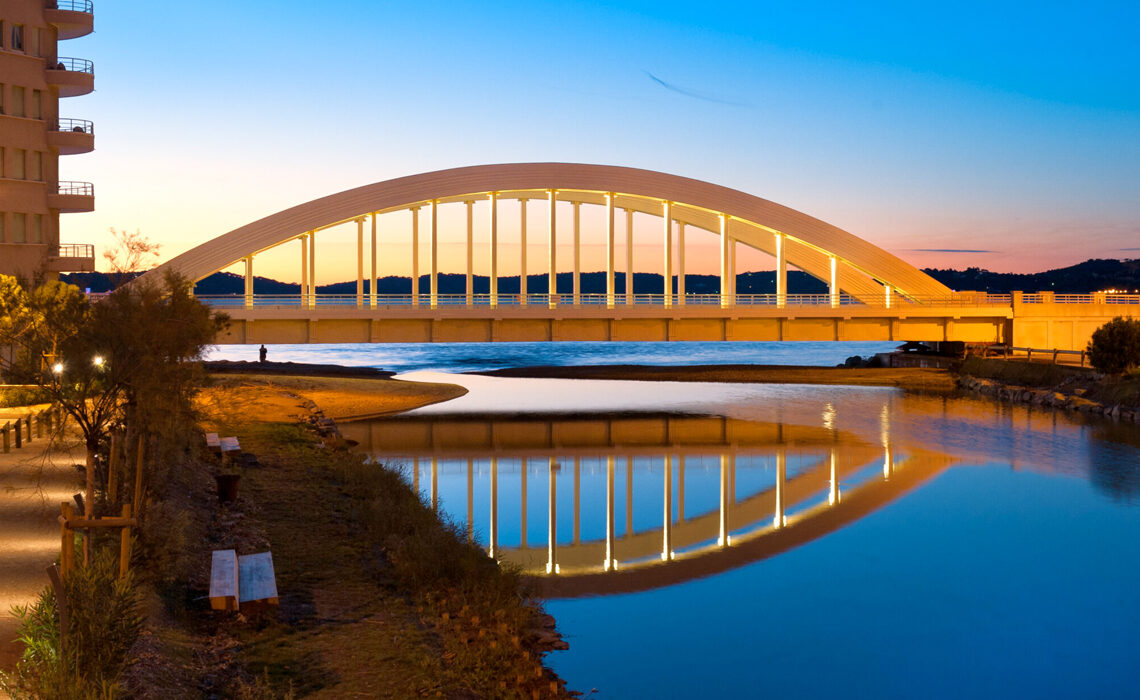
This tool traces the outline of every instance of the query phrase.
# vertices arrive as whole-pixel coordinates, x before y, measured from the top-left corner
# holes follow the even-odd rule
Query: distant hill
[[[1125,260],[1093,259],[1070,267],[1030,274],[997,273],[977,268],[955,269],[924,269],[926,273],[953,289],[960,291],[982,291],[994,293],[1052,291],[1059,293],[1084,293],[1114,289],[1140,292],[1140,259]],[[243,294],[245,281],[241,275],[219,272],[200,280],[195,286],[195,293],[202,295]],[[737,280],[737,292],[743,294],[775,294],[775,273],[771,271],[739,273]],[[103,292],[112,289],[113,276],[100,272],[61,274],[61,279],[94,292]],[[821,294],[827,292],[827,284],[803,272],[791,271],[788,278],[789,294]],[[254,277],[254,294],[300,294],[300,285],[262,277]],[[719,290],[719,276],[688,274],[686,278],[686,291],[691,294],[716,294]],[[379,279],[378,290],[379,294],[411,294],[411,278],[390,276]],[[650,273],[634,273],[634,293],[661,293],[662,275]],[[465,294],[465,274],[439,274],[439,294]],[[605,273],[588,272],[581,275],[582,293],[605,294]],[[320,294],[355,294],[356,284],[354,280],[317,286]],[[528,293],[547,293],[548,279],[546,274],[528,275]],[[518,294],[519,277],[500,277],[497,289],[503,294]],[[557,274],[557,292],[567,294],[572,292],[572,275],[568,271]],[[474,279],[475,294],[486,294],[489,289],[488,277],[477,275]],[[625,294],[624,274],[618,273],[615,280],[616,293]],[[421,293],[429,292],[429,277],[423,274],[418,282]]]
[[[1069,267],[1030,274],[996,273],[978,268],[969,268],[965,270],[941,269],[923,269],[926,273],[955,290],[984,291],[994,293],[1053,291],[1064,294],[1086,293],[1114,289],[1140,293],[1140,259],[1123,260],[1109,259],[1092,259]]]

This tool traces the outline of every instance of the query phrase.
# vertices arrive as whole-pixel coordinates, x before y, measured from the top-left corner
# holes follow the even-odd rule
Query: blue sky
[[[164,245],[164,258],[287,206],[363,184],[428,170],[480,163],[554,160],[629,165],[709,180],[779,202],[831,222],[922,266],[981,266],[996,270],[1031,271],[1067,265],[1092,257],[1132,257],[1140,243],[1140,53],[1134,35],[1140,11],[1131,3],[756,3],[580,2],[534,3],[241,2],[149,3],[131,0],[96,4],[96,33],[61,45],[60,54],[95,59],[97,93],[63,101],[61,115],[95,120],[97,151],[61,159],[61,178],[96,182],[97,212],[63,217],[63,239],[107,244],[109,227],[141,231]]]

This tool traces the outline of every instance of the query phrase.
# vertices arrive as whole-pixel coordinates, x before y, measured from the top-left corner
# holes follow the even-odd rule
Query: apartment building
[[[60,156],[90,153],[94,148],[94,125],[73,110],[83,104],[66,99],[88,94],[94,90],[94,66],[89,59],[60,55],[69,39],[85,36],[93,31],[93,0],[3,0],[0,4],[0,273],[16,276],[27,283],[56,278],[60,272],[94,270],[94,250],[91,244],[60,243],[59,214],[89,212],[94,210],[94,184],[61,179]]]

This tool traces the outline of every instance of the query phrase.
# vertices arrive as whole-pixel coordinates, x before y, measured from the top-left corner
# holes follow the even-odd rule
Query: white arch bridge
[[[834,226],[784,206],[733,189],[674,175],[617,166],[553,163],[525,163],[465,167],[410,176],[359,187],[287,209],[224,234],[165,263],[149,275],[172,269],[195,281],[244,261],[245,294],[202,299],[225,309],[232,321],[222,343],[460,342],[588,340],[953,340],[1081,349],[1103,320],[1127,310],[1103,295],[1069,299],[1050,295],[992,295],[953,291],[892,254]],[[317,295],[318,233],[348,224],[356,227],[356,294]],[[440,211],[448,207],[466,209],[464,293],[440,294]],[[299,250],[300,292],[292,295],[254,295],[254,259],[266,251],[294,243]],[[719,237],[719,288],[716,294],[691,294],[686,288],[686,230],[696,228]],[[741,245],[774,257],[776,286],[773,294],[737,294],[736,259]],[[411,285],[408,294],[379,294],[379,263],[410,244],[405,263]],[[583,244],[605,247],[605,293],[583,293],[581,264]],[[528,271],[528,206],[545,208],[545,266]],[[637,256],[659,255],[660,293],[635,293],[631,280]],[[505,239],[520,248],[518,293],[499,291]],[[826,283],[827,294],[793,295],[787,291],[789,265]],[[640,248],[634,242],[634,218],[646,216],[657,219],[661,244]],[[582,230],[582,207],[602,208],[600,230]],[[403,221],[400,233],[380,236],[377,218],[390,214]],[[513,201],[520,208],[517,222],[508,233],[501,224],[503,208]],[[538,294],[528,290],[528,274],[545,272]],[[476,262],[487,275],[486,289],[476,293]],[[474,227],[479,218],[487,239],[476,245]],[[423,261],[421,236],[427,236],[427,256]],[[617,260],[621,233],[625,260]]]

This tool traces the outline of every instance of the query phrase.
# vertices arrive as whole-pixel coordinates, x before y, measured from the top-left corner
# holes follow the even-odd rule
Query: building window
[[[31,151],[28,166],[28,180],[43,181],[43,176],[42,160],[43,153],[38,151]]]
[[[12,87],[12,116],[22,117],[26,117],[25,106],[25,88],[21,87]]]
[[[12,242],[17,244],[26,243],[26,214],[22,213],[16,213],[12,215]]]
[[[35,119],[42,119],[42,92],[39,90],[32,90],[31,116]]]
[[[43,215],[39,214],[34,214],[32,217],[31,235],[30,242],[32,243],[39,244],[43,243]]]
[[[24,51],[24,25],[13,24],[11,30],[11,40],[9,44],[9,48],[16,51]]]

